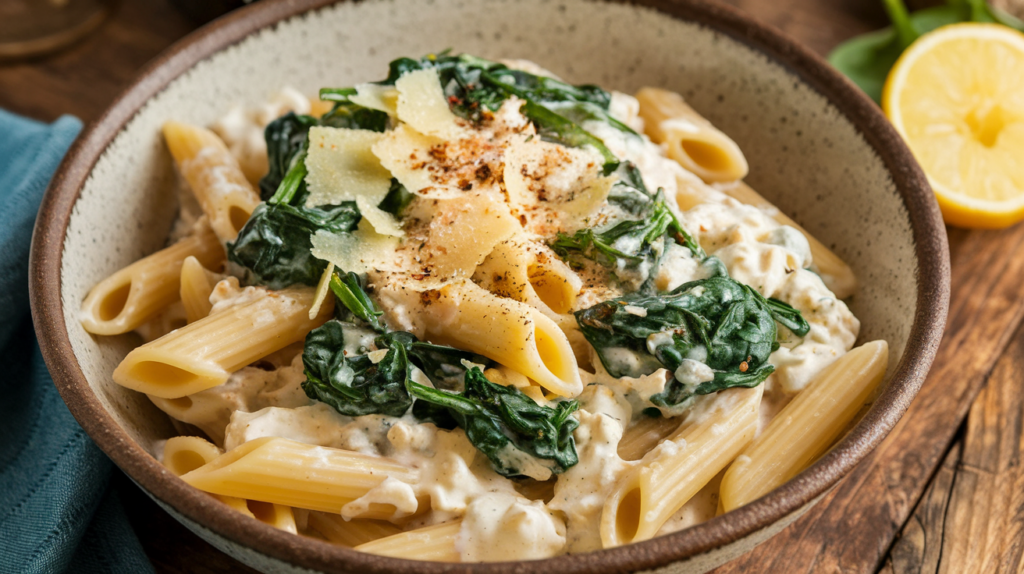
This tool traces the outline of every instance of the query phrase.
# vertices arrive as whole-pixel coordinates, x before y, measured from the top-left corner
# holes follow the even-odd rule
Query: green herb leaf
[[[340,205],[313,208],[297,207],[287,204],[260,203],[234,241],[228,244],[228,260],[246,268],[245,282],[251,284],[261,284],[273,289],[281,289],[294,284],[316,286],[327,264],[311,255],[312,244],[310,237],[318,230],[323,229],[336,233],[347,233],[354,229],[360,218],[359,212],[354,202],[346,202]]]
[[[330,289],[345,308],[357,318],[365,322],[374,330],[382,334],[387,330],[380,320],[383,312],[364,290],[358,276],[353,272],[340,275],[336,273],[332,274],[329,285]]]
[[[346,356],[345,329],[356,327],[332,320],[307,334],[302,357],[307,379],[301,386],[310,398],[329,404],[340,413],[349,416],[358,416],[370,414],[382,414],[399,417],[403,415],[413,403],[406,388],[410,373],[410,367],[405,348],[401,344],[391,347],[380,363],[374,364],[367,355]]]
[[[647,375],[661,366],[674,373],[686,358],[707,364],[714,372],[714,379],[692,387],[673,380],[663,393],[652,398],[652,402],[664,406],[678,405],[694,394],[706,394],[734,386],[756,386],[775,370],[768,362],[770,354],[777,348],[775,320],[770,303],[753,289],[730,278],[721,276],[686,283],[669,293],[652,295],[636,293],[608,301],[575,313],[581,331],[596,351],[606,371],[614,377]],[[783,319],[799,328],[799,312],[778,301],[776,306]]]
[[[489,381],[477,367],[466,371],[463,392],[452,393],[409,382],[409,391],[417,399],[413,409],[413,414],[422,420],[428,420],[444,428],[451,428],[456,425],[464,429],[471,443],[488,457],[495,471],[505,476],[515,476],[523,473],[520,458],[511,449],[535,458],[557,475],[578,463],[572,433],[580,424],[572,415],[578,408],[577,401],[556,402],[554,408],[540,405],[514,387],[497,385]]]
[[[998,23],[1024,32],[1024,22],[992,7],[983,0],[950,0],[946,5],[927,8],[908,14],[901,0],[882,0],[895,26],[853,38],[837,46],[828,56],[828,61],[876,101],[880,103],[883,87],[889,72],[903,51],[907,47],[921,35],[945,25],[969,21]]]

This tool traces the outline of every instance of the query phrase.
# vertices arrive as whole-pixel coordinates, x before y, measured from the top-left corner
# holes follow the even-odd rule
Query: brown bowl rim
[[[104,113],[75,142],[54,177],[44,197],[33,236],[30,265],[31,308],[42,351],[61,396],[76,419],[99,447],[142,488],[189,520],[210,529],[226,539],[283,562],[318,571],[343,572],[441,574],[455,572],[486,574],[525,572],[558,574],[613,573],[652,569],[702,554],[743,539],[773,524],[823,495],[879,444],[904,413],[921,386],[935,356],[944,329],[949,299],[949,257],[945,226],[926,178],[908,149],[876,105],[821,58],[774,29],[726,6],[702,0],[635,0],[629,3],[654,9],[670,17],[698,23],[757,50],[783,66],[830,101],[865,139],[885,164],[909,213],[917,261],[917,307],[906,349],[890,381],[868,413],[836,447],[790,482],[748,505],[694,527],[654,539],[617,548],[538,561],[465,564],[420,562],[371,555],[290,534],[253,520],[240,520],[235,512],[170,474],[120,428],[94,395],[74,355],[64,320],[60,276],[64,240],[74,205],[93,167],[111,142],[147,101],[198,62],[258,31],[286,19],[334,4],[336,0],[265,0],[225,16],[177,42],[148,65]]]

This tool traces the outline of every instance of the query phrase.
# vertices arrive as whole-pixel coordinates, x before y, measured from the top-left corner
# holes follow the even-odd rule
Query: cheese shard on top
[[[396,87],[369,83],[360,84],[355,87],[357,94],[349,97],[349,101],[358,105],[371,109],[382,111],[393,117],[397,115],[398,93]]]
[[[550,220],[552,211],[558,219],[568,216],[575,220],[582,220],[597,211],[607,198],[616,178],[602,175],[603,160],[596,151],[589,148],[569,148],[534,137],[512,139],[505,151],[503,177],[509,200],[516,213],[532,213],[528,219]]]
[[[440,201],[429,229],[429,236],[417,258],[418,264],[407,287],[420,291],[435,289],[459,279],[471,277],[477,268],[497,245],[515,235],[520,229],[519,222],[510,213],[507,205],[497,194],[484,192],[456,200]]]
[[[309,150],[305,161],[308,172],[306,180],[310,192],[306,205],[310,207],[329,204],[338,204],[345,201],[355,201],[364,217],[371,222],[377,231],[386,235],[399,236],[403,234],[400,226],[392,215],[381,210],[377,207],[389,192],[391,181],[391,174],[373,153],[372,147],[385,136],[375,131],[315,126],[309,130]]]
[[[435,68],[406,72],[396,81],[395,86],[398,91],[397,118],[421,133],[446,139],[456,139],[465,135],[466,131],[459,123],[459,119],[450,109]]]
[[[436,162],[432,155],[432,150],[445,144],[444,140],[422,134],[406,125],[400,125],[395,129],[387,132],[373,147],[373,152],[385,168],[410,192],[419,196],[431,199],[450,199],[462,196],[464,192],[451,180],[445,178],[443,173],[436,173],[429,168]]]
[[[344,272],[366,273],[372,271],[398,271],[395,261],[395,253],[399,243],[397,238],[377,233],[369,222],[364,218],[353,233],[336,234],[323,230],[318,230],[311,238],[312,247],[311,252],[317,258],[331,263]]]

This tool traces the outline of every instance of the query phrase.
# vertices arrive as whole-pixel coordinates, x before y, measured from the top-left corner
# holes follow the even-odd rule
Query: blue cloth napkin
[[[4,368],[0,384],[0,572],[34,573],[65,572],[149,572],[153,570],[127,520],[118,495],[107,487],[114,467],[73,418],[57,392],[41,356],[30,320],[28,290],[28,260],[32,229],[44,191],[60,161],[81,128],[81,121],[67,115],[48,125],[0,111],[0,363]]]

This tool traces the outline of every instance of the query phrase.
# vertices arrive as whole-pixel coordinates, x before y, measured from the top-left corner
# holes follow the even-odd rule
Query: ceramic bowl
[[[818,58],[792,41],[730,9],[696,0],[642,0],[630,3],[577,0],[370,0],[336,3],[323,0],[265,0],[200,29],[158,58],[75,143],[46,194],[35,233],[31,274],[33,312],[44,355],[67,406],[96,443],[159,504],[189,528],[235,558],[266,572],[539,573],[704,572],[742,553],[779,531],[818,501],[891,430],[920,387],[940,340],[948,304],[948,256],[945,232],[934,197],[912,156],[874,104]],[[384,76],[388,61],[400,55],[419,55],[446,48],[491,58],[510,57],[532,59],[570,81],[595,83],[629,93],[646,84],[675,90],[740,144],[752,167],[747,181],[843,257],[857,273],[862,287],[849,304],[862,322],[861,341],[884,339],[890,343],[891,365],[882,394],[858,424],[828,454],[787,484],[749,505],[695,527],[635,545],[530,563],[438,564],[378,557],[291,535],[240,515],[168,473],[152,455],[158,442],[175,434],[170,421],[143,396],[113,384],[110,373],[136,341],[131,335],[110,338],[89,336],[76,318],[87,291],[105,276],[163,245],[175,213],[174,174],[158,128],[168,118],[207,125],[234,103],[259,103],[286,84],[312,95],[321,86],[343,86]]]

